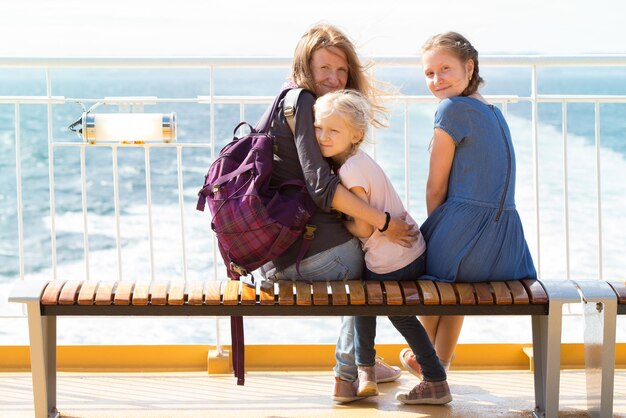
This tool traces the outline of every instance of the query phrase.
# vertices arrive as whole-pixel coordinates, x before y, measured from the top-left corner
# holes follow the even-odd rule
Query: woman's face
[[[469,83],[469,77],[472,73],[474,64],[472,60],[463,63],[459,58],[447,50],[440,48],[425,51],[422,56],[422,62],[424,74],[427,86],[433,95],[441,100],[447,98],[458,96],[466,89]]]
[[[330,92],[340,90],[345,88],[348,80],[348,73],[349,69],[346,56],[343,51],[336,47],[330,47],[318,49],[312,53],[310,64],[315,86],[315,92],[318,97]]]

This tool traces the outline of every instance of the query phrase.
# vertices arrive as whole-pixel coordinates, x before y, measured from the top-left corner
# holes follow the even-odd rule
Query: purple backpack
[[[270,112],[266,112],[255,128],[242,121],[234,130],[234,139],[221,150],[218,157],[211,165],[205,178],[204,187],[200,190],[197,210],[204,211],[205,200],[213,216],[211,227],[216,235],[220,252],[226,266],[229,277],[235,280],[249,275],[253,284],[252,271],[281,255],[305,232],[302,246],[297,263],[304,257],[315,228],[306,224],[315,209],[315,205],[308,192],[303,180],[297,179],[285,182],[277,188],[270,188],[275,140],[269,133],[272,118],[281,99],[285,98],[285,114],[293,131],[292,121],[296,102],[301,89],[285,89],[275,99]],[[238,130],[243,125],[249,126],[252,132],[240,138],[235,137]]]
[[[316,227],[306,224],[316,207],[308,192],[304,180],[296,179],[285,182],[277,188],[270,188],[270,182],[275,144],[274,139],[268,132],[279,101],[285,98],[284,112],[291,129],[294,133],[294,116],[298,97],[302,89],[284,89],[276,98],[270,110],[261,119],[257,125],[259,129],[252,128],[248,123],[242,122],[234,129],[234,139],[222,149],[206,175],[203,188],[199,191],[198,210],[203,211],[206,201],[213,217],[211,227],[217,237],[219,249],[231,279],[237,280],[241,277],[249,275],[253,284],[252,271],[282,254],[303,234],[304,239],[297,257],[296,265],[299,276],[299,264],[309,247]],[[244,363],[244,334],[242,317],[231,317],[231,333],[233,353],[233,367],[238,386],[245,383]],[[243,125],[249,126],[252,132],[240,138],[236,138],[236,132]]]

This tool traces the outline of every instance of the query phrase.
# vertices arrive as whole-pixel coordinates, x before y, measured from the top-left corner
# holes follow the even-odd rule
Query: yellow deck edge
[[[215,353],[215,347],[206,345],[104,345],[100,346],[87,345],[83,346],[57,346],[57,363],[59,371],[132,372],[197,371],[209,370],[213,373],[224,368],[208,366],[209,352]],[[246,345],[245,361],[247,369],[252,371],[301,370],[330,370],[334,363],[334,345]],[[452,367],[457,370],[530,370],[529,356],[523,352],[530,344],[461,344],[457,346],[455,361]],[[0,346],[0,372],[30,371],[29,346]],[[563,369],[575,369],[584,368],[584,345],[578,344],[563,344],[561,352],[561,364]],[[377,352],[390,364],[399,366],[398,354],[405,345],[399,344],[377,344]],[[617,343],[616,348],[616,368],[626,368],[626,343]],[[224,346],[224,350],[230,350],[230,346]]]

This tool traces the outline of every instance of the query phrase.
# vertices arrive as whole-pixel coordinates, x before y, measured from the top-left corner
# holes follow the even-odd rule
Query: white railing
[[[24,106],[46,106],[49,197],[49,227],[51,247],[50,278],[57,278],[58,257],[55,193],[55,151],[64,148],[79,149],[82,214],[83,254],[86,279],[91,277],[89,223],[86,150],[110,149],[112,158],[115,246],[118,280],[125,277],[122,260],[124,251],[119,192],[118,150],[128,148],[142,148],[144,153],[146,198],[149,251],[150,278],[155,279],[151,158],[151,150],[162,148],[175,149],[180,241],[180,271],[184,280],[188,278],[188,250],[193,243],[188,242],[188,224],[185,218],[185,208],[195,203],[185,199],[182,154],[185,149],[209,149],[211,162],[218,151],[216,136],[216,107],[222,105],[239,105],[239,118],[244,121],[247,106],[270,103],[273,97],[268,95],[257,96],[243,95],[232,96],[215,94],[216,70],[223,68],[288,68],[291,62],[290,58],[221,57],[217,58],[138,58],[134,59],[104,58],[0,58],[0,78],[7,69],[39,69],[45,71],[45,95],[0,95],[0,106],[13,105],[14,126],[0,126],[0,131],[10,132],[14,138],[17,218],[17,254],[19,266],[19,279],[23,280],[29,275],[24,254],[25,238],[23,219],[24,207],[21,143]],[[626,68],[626,56],[584,56],[562,57],[536,56],[485,56],[480,59],[481,70],[492,68],[520,68],[529,72],[530,95],[524,96],[516,94],[487,95],[487,99],[500,105],[506,117],[510,104],[530,103],[532,141],[533,211],[534,234],[533,254],[540,276],[543,272],[541,214],[544,209],[540,197],[541,171],[539,167],[540,153],[539,138],[539,103],[561,103],[561,116],[563,213],[564,231],[563,235],[565,278],[571,278],[571,241],[568,154],[568,105],[589,103],[594,105],[594,155],[588,157],[594,160],[596,228],[597,252],[597,278],[604,278],[603,266],[604,262],[603,228],[612,227],[603,222],[601,143],[601,104],[626,104],[626,95],[586,94],[540,94],[538,87],[540,79],[539,69],[554,67],[571,68]],[[144,105],[192,104],[209,108],[209,130],[208,141],[191,141],[182,133],[176,143],[135,145],[117,144],[87,144],[83,142],[56,139],[53,124],[53,106],[69,104],[77,102],[103,102],[110,105],[124,106],[130,103]],[[203,69],[208,71],[209,95],[198,94],[192,97],[69,97],[53,95],[54,78],[53,70],[94,68],[133,69]],[[411,146],[416,140],[411,134],[411,107],[420,104],[434,105],[435,101],[430,95],[391,95],[388,100],[400,104],[402,119],[403,189],[405,202],[409,210],[419,187],[411,182],[412,167],[410,162]],[[373,59],[376,69],[390,69],[415,68],[414,78],[419,79],[420,60],[416,57],[387,57]],[[213,262],[213,276],[218,279],[224,276],[218,262]],[[219,260],[214,244],[212,260]],[[621,261],[621,271],[626,267],[626,261]],[[0,276],[0,282],[10,278]],[[179,121],[185,118],[179,113]],[[377,156],[377,147],[372,150]],[[206,222],[206,233],[210,230]],[[34,204],[31,198],[27,204]],[[198,169],[208,169],[206,165]]]

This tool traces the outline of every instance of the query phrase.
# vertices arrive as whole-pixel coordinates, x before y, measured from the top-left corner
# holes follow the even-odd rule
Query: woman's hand
[[[400,217],[395,217],[391,218],[389,225],[384,234],[389,240],[404,247],[410,248],[417,240],[421,231],[412,224],[408,224],[405,220],[407,215],[405,211]]]

